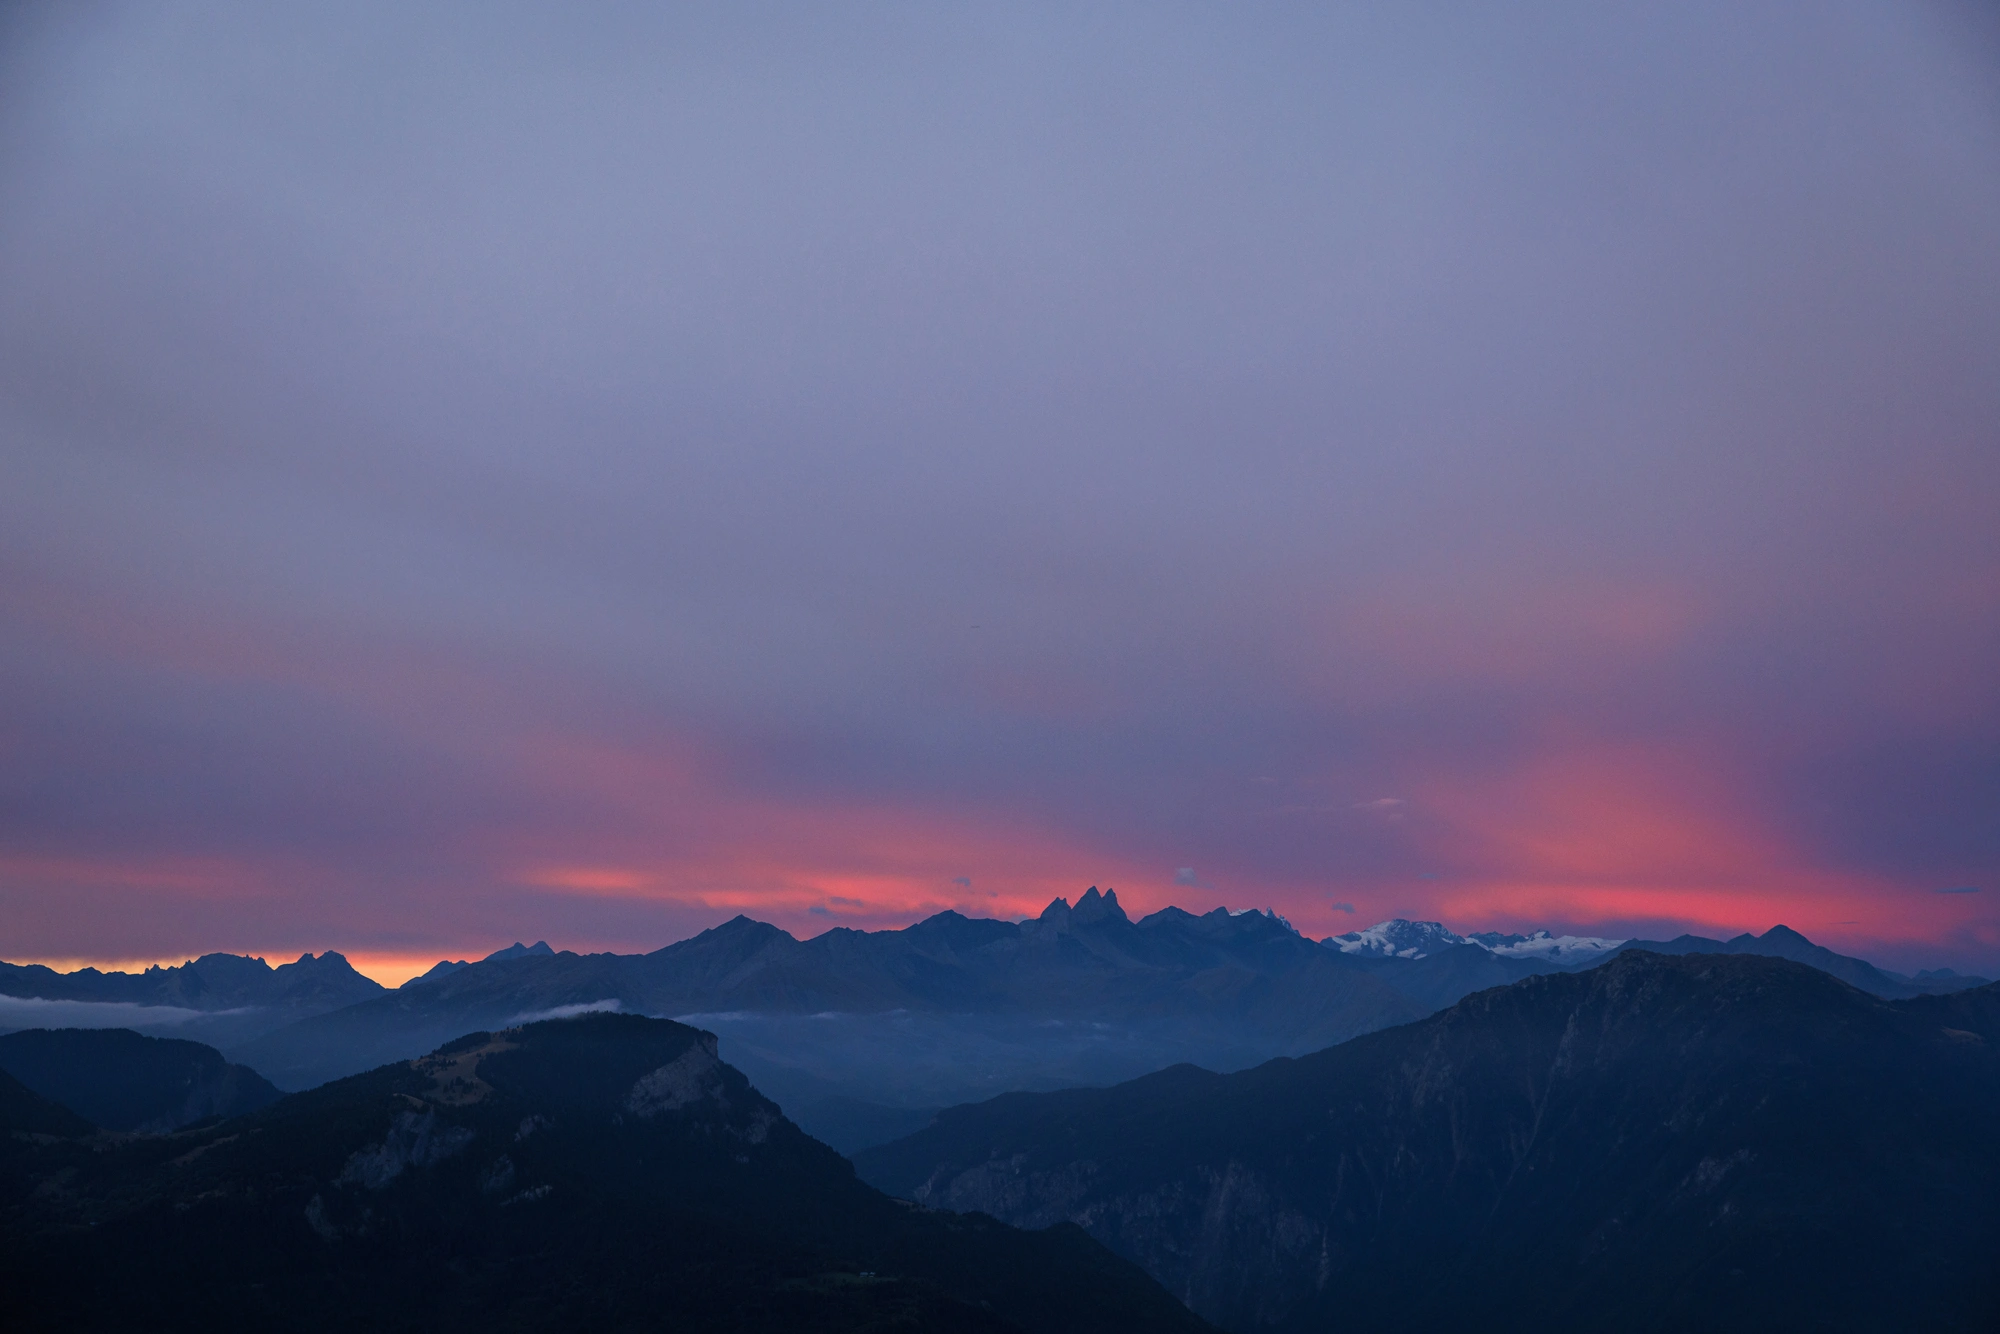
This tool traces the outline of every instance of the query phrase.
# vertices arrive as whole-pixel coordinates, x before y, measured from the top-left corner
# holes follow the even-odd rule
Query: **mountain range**
[[[0,964],[0,1029],[73,1026],[114,1027],[196,1039],[226,1047],[310,1016],[345,1007],[385,993],[385,987],[353,969],[344,956],[330,950],[316,957],[308,952],[294,962],[271,967],[264,958],[211,953],[175,966],[154,966],[135,974],[86,968],[64,974],[42,965]]]
[[[1669,954],[1713,953],[1750,954],[1791,959],[1818,968],[1873,994],[1888,999],[1950,992],[1984,985],[1991,979],[1958,974],[1949,969],[1925,970],[1913,976],[1892,972],[1813,943],[1799,932],[1780,924],[1760,936],[1746,932],[1724,941],[1687,934],[1665,941],[1551,935],[1547,930],[1526,935],[1486,932],[1459,935],[1437,922],[1392,919],[1368,928],[1324,939],[1321,944],[1358,957],[1418,960],[1465,946],[1475,946],[1501,957],[1536,960],[1564,969],[1589,967],[1627,949]]]
[[[1134,923],[1110,893],[1091,888],[1073,904],[1058,898],[1036,919],[1018,923],[942,913],[901,931],[833,930],[803,942],[772,926],[741,917],[647,956],[528,954],[471,965],[268,1034],[229,1052],[284,1087],[302,1087],[428,1049],[460,1032],[592,1008],[681,1017],[718,1033],[731,1059],[807,1128],[843,1148],[890,1137],[923,1122],[935,1108],[1016,1089],[1113,1082],[1184,1060],[1232,1070],[1281,1054],[1299,1054],[1425,1014],[1470,988],[1503,984],[1545,966],[1468,949],[1466,957],[1397,961],[1393,974],[1305,939],[1272,914],[1162,910]]]
[[[801,1132],[717,1054],[715,1036],[665,1020],[593,1014],[464,1036],[432,1053],[293,1095],[250,1114],[169,1134],[107,1136],[0,1073],[0,1280],[10,1330],[570,1330],[574,1329],[1068,1331],[1072,1334],[1202,1330],[1207,1326],[1137,1269],[1068,1224],[1038,1231],[911,1207],[861,1184],[847,1161]]]
[[[728,1057],[807,1130],[846,1152],[919,1129],[937,1109],[1009,1092],[1114,1083],[1182,1062],[1230,1072],[1427,1016],[1471,993],[1539,974],[1597,964],[1623,950],[1768,954],[1797,959],[1886,998],[1949,991],[1983,979],[1899,976],[1822,948],[1784,927],[1723,942],[1690,936],[1653,943],[1549,935],[1459,935],[1436,923],[1391,922],[1315,943],[1273,913],[1165,909],[1132,922],[1111,892],[1091,888],[1072,903],[1058,897],[1037,919],[1017,923],[942,913],[899,931],[832,930],[806,941],[744,916],[648,955],[579,954],[517,943],[475,962],[446,960],[392,992],[378,987],[331,953],[270,970],[262,961],[215,955],[138,975],[0,969],[0,985],[37,999],[0,1001],[0,1028],[107,1022],[208,1040],[282,1089],[299,1089],[423,1053],[463,1033],[596,1009],[682,1018],[718,1034]],[[66,1017],[49,1009],[88,1003],[97,1017]],[[172,1007],[227,1002],[244,1008],[201,1011]]]
[[[1991,1330],[2000,1311],[2000,1153],[1992,1129],[2000,1099],[2000,986],[1886,1002],[1810,966],[1736,951],[1625,952],[1594,970],[1544,974],[1468,997],[1440,1015],[1230,1075],[1181,1066],[1109,1088],[1014,1094],[944,1112],[914,1136],[855,1155],[864,1180],[932,1207],[979,1211],[1031,1228],[1073,1220],[1226,1330],[1634,1329]]]

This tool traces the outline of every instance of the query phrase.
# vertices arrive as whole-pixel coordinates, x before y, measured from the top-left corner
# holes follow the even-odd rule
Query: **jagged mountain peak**
[[[1130,922],[1118,902],[1115,890],[1107,890],[1100,894],[1096,886],[1091,886],[1072,909],[1072,921],[1079,925],[1106,919],[1114,919],[1120,922]]]
[[[1107,920],[1129,925],[1130,920],[1118,902],[1115,890],[1101,890],[1093,884],[1073,904],[1061,896],[1054,898],[1035,921],[1049,924],[1058,932]]]

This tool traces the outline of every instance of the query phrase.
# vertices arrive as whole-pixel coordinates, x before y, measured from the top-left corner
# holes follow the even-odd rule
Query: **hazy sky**
[[[2000,969],[2000,24],[1971,3],[1653,5],[535,6],[14,5],[0,16],[0,958],[117,960],[338,948],[381,969],[543,937],[568,948],[653,948],[741,911],[793,929],[900,924],[941,908],[1011,916],[1098,883],[1135,908],[1273,905],[1314,935],[1412,914],[1460,927],[1728,933],[1783,923],[1891,965]]]

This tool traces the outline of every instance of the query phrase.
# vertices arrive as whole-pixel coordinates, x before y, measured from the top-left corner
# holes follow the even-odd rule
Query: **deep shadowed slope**
[[[281,1096],[278,1090],[249,1067],[227,1063],[216,1049],[191,1041],[150,1037],[119,1029],[28,1030],[0,1036],[0,1067],[43,1096],[73,1110],[104,1129],[127,1131],[165,1131],[215,1116],[236,1116],[269,1105]]]
[[[667,1021],[595,1015],[463,1038],[425,1059],[361,1074],[220,1125],[171,1135],[11,1144],[0,1277],[13,1329],[226,1328],[467,1330],[684,1329],[1197,1330],[1199,1322],[1144,1275],[1072,1227],[1027,1234],[989,1220],[916,1210],[860,1184],[845,1161],[798,1130],[715,1054],[713,1036]]]
[[[1763,957],[1629,953],[1588,972],[1542,976],[1473,996],[1432,1019],[1230,1076],[1179,1068],[1111,1089],[1008,1097],[943,1113],[930,1130],[857,1157],[867,1180],[917,1199],[1035,1226],[1073,1218],[1228,1329],[1992,1329],[2000,1308],[1992,1246],[2000,1231],[2000,1084],[1995,991],[1886,1003],[1805,966]]]
[[[89,1135],[94,1129],[89,1122],[72,1111],[36,1093],[4,1071],[0,1071],[0,1146],[0,1155],[20,1149],[16,1136],[52,1135],[73,1137]]]

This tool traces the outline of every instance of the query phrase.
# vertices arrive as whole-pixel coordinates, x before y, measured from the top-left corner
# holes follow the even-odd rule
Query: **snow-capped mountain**
[[[1558,937],[1545,930],[1526,935],[1483,932],[1462,936],[1437,922],[1391,919],[1362,930],[1326,938],[1322,943],[1346,953],[1416,959],[1456,946],[1474,944],[1500,956],[1537,959],[1564,966],[1597,960],[1625,943],[1621,940],[1567,935]]]
[[[1322,943],[1346,953],[1386,956],[1415,959],[1451,947],[1470,943],[1467,938],[1451,931],[1438,922],[1417,922],[1404,919],[1392,919],[1362,930],[1327,938]]]
[[[1625,940],[1567,935],[1556,937],[1545,929],[1526,936],[1491,932],[1472,933],[1467,940],[1502,956],[1535,958],[1560,964],[1594,961],[1624,945]]]

